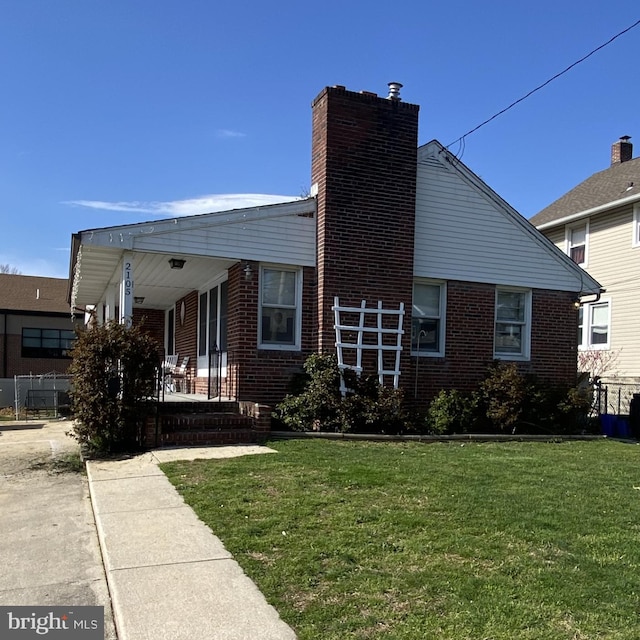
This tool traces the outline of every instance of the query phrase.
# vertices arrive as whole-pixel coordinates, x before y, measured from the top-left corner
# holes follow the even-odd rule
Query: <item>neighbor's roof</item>
[[[537,227],[552,226],[554,222],[563,220],[568,217],[572,216],[614,203],[620,203],[624,200],[632,201],[636,198],[640,199],[640,157],[613,165],[607,169],[594,174],[534,216],[529,221]]]
[[[68,281],[67,279],[7,274],[0,274],[0,311],[20,311],[59,314],[70,314],[70,308],[67,299]]]

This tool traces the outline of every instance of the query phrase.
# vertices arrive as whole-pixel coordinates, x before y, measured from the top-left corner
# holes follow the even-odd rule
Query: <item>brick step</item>
[[[258,441],[257,434],[254,430],[248,429],[222,429],[216,430],[179,431],[167,433],[163,433],[160,437],[160,441],[159,446],[208,446],[238,444],[254,443]]]
[[[227,401],[195,402],[186,401],[182,402],[168,402],[156,404],[156,410],[159,415],[184,414],[223,413],[238,413],[238,403],[234,401]]]
[[[241,415],[237,413],[199,413],[195,414],[187,413],[160,416],[161,431],[164,433],[181,431],[212,430],[217,430],[250,429],[253,425],[251,417]]]

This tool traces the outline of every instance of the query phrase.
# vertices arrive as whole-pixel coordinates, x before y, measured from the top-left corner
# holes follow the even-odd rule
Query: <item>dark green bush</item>
[[[133,450],[140,446],[140,428],[150,405],[149,399],[153,397],[155,386],[155,373],[158,362],[157,343],[144,332],[140,325],[129,328],[115,322],[110,322],[79,333],[72,355],[73,359],[69,370],[72,376],[70,396],[74,425],[72,435],[92,452],[99,454]]]
[[[287,395],[283,401],[277,405],[274,414],[275,419],[291,430],[300,431],[314,430],[319,431],[372,433],[399,433],[409,428],[408,414],[404,408],[404,400],[402,391],[398,389],[390,389],[379,384],[376,376],[356,376],[352,370],[344,371],[345,383],[349,391],[344,399],[340,391],[340,374],[335,355],[311,354],[304,363],[305,379],[304,386],[300,393]]]
[[[477,393],[464,393],[455,389],[441,390],[431,403],[427,412],[426,423],[428,432],[435,435],[455,433],[462,433],[475,431],[480,418],[479,413],[479,398]]]

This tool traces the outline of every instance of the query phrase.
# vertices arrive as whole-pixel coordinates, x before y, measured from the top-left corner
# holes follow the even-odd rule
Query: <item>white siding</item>
[[[640,295],[640,247],[632,247],[632,231],[633,217],[632,206],[624,210],[594,216],[589,222],[589,262],[588,271],[601,282],[606,291],[603,297],[611,300],[611,320],[610,349],[618,353],[617,366],[617,374],[621,376],[640,377]]]
[[[308,266],[315,266],[315,220],[311,218],[293,216],[284,218],[250,221],[220,226],[181,230],[177,229],[169,234],[141,234],[135,237],[133,246],[135,250],[154,252],[167,252],[235,259],[247,259]]]
[[[147,223],[118,228],[83,232],[83,243],[94,246],[135,250],[136,251],[166,253],[226,259],[246,259],[307,266],[315,266],[315,218],[295,215],[242,219],[237,216],[227,221],[203,215],[198,221],[195,217],[155,223]]]
[[[417,182],[415,254],[414,275],[420,277],[491,283],[556,290],[581,291],[580,274],[565,263],[561,256],[557,256],[551,246],[522,225],[522,221],[514,220],[514,214],[481,190],[457,169],[436,157],[426,157],[423,152],[418,165]]]

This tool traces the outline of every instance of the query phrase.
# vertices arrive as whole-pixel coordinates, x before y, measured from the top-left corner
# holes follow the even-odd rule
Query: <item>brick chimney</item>
[[[619,140],[612,144],[611,151],[611,165],[628,161],[632,159],[633,146],[631,142],[629,142],[631,136],[621,136]]]
[[[381,300],[385,308],[395,308],[404,301],[406,311],[404,353],[410,354],[410,320],[412,293],[419,106],[400,101],[400,83],[390,83],[389,98],[382,98],[371,92],[352,92],[341,86],[326,87],[312,103],[312,181],[318,200],[317,253],[318,347],[320,351],[333,350],[335,341],[333,306],[334,296],[339,296],[342,305],[359,306],[363,298],[372,306]]]

